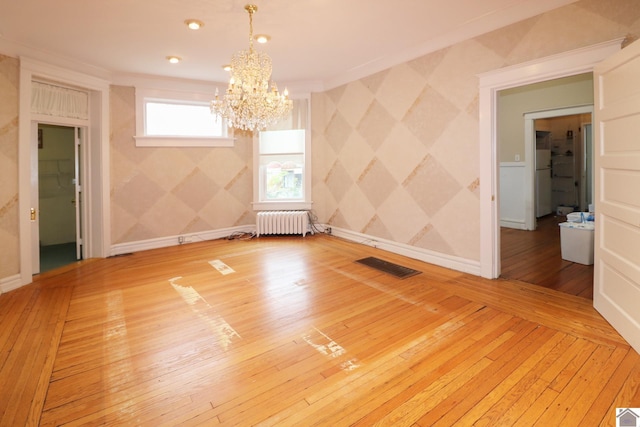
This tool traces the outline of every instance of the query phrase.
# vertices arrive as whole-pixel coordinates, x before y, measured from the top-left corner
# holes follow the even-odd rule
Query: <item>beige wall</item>
[[[526,159],[524,143],[524,114],[534,112],[583,105],[593,104],[593,78],[592,73],[579,75],[525,86],[501,91],[498,95],[498,142],[500,149],[499,162],[516,162],[516,154],[523,163]]]
[[[15,59],[0,54],[0,279],[19,274],[19,235],[18,212],[18,90],[19,61]]]
[[[628,34],[640,34],[640,8],[637,0],[584,0],[469,40],[315,96],[313,105],[315,158],[314,201],[323,208],[319,219],[347,229],[446,254],[477,261],[480,257],[479,176],[478,74],[496,69],[622,37]]]
[[[112,86],[110,94],[111,120],[111,201],[112,243],[116,244],[184,234],[191,234],[235,226],[255,223],[252,207],[252,142],[249,134],[238,132],[235,146],[231,148],[177,148],[173,147],[147,148],[135,147],[135,91],[133,87]]]

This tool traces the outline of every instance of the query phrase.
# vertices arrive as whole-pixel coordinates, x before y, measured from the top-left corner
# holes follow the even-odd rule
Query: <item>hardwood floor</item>
[[[485,280],[329,236],[317,235],[304,237],[263,237],[248,241],[224,239],[143,252],[108,259],[88,260],[38,276],[33,284],[0,296],[0,425],[141,425],[382,426],[412,426],[615,425],[615,407],[640,407],[640,356],[594,311],[589,300],[515,280]],[[372,255],[423,272],[401,280],[353,261]]]
[[[561,256],[560,230],[558,224],[567,220],[565,216],[549,215],[538,219],[538,228],[534,231],[529,231],[506,228],[501,228],[501,277],[507,279],[518,280],[593,300],[593,265],[585,265],[564,260]]]

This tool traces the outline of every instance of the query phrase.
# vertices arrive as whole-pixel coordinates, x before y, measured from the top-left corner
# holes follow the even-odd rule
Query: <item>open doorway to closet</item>
[[[498,137],[500,164],[501,277],[541,286],[588,298],[593,297],[593,266],[566,261],[561,257],[560,223],[567,221],[566,213],[575,210],[586,210],[592,196],[592,179],[590,143],[590,129],[593,98],[593,79],[590,73],[500,91],[498,98]]]
[[[37,180],[32,180],[33,183],[37,182],[38,212],[34,217],[37,222],[38,240],[37,250],[39,257],[39,273],[46,272],[82,259],[81,218],[80,166],[79,139],[80,128],[39,123],[37,127]]]

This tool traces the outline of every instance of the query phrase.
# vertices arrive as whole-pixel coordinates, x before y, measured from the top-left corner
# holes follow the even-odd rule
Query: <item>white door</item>
[[[635,42],[596,66],[594,70],[595,99],[594,146],[596,231],[595,238],[594,306],[607,320],[636,350],[640,352],[640,148],[640,42]]]
[[[40,273],[40,245],[39,218],[40,214],[39,205],[39,178],[38,149],[41,142],[42,135],[38,130],[38,122],[31,122],[31,163],[30,168],[31,174],[31,198],[30,202],[31,206],[30,211],[31,237],[31,254],[32,274],[36,274]]]
[[[74,196],[75,218],[76,236],[76,260],[84,259],[82,251],[83,244],[82,239],[82,221],[81,216],[83,208],[82,202],[81,157],[81,149],[82,145],[81,140],[86,133],[85,128],[76,127],[74,132],[75,136],[74,145]]]

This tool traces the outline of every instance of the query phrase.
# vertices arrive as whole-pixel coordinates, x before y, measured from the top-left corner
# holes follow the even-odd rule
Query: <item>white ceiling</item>
[[[248,47],[248,14],[244,9],[246,0],[0,0],[0,53],[33,58],[87,72],[110,76],[149,75],[224,83],[229,77],[220,67],[228,62],[234,52]],[[254,16],[254,33],[268,33],[273,39],[266,45],[256,45],[256,49],[268,53],[273,59],[273,79],[279,84],[298,84],[328,88],[362,77],[457,42],[533,16],[577,0],[253,0],[259,10]],[[189,17],[204,21],[205,26],[197,31],[188,30],[184,23]],[[179,56],[184,60],[175,66],[164,59],[169,55]]]

